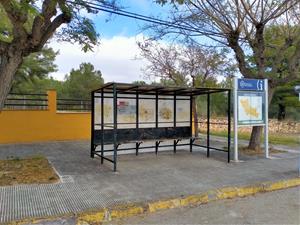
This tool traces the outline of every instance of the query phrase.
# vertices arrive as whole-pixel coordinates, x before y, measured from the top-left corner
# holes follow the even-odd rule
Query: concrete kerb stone
[[[177,198],[167,199],[143,203],[134,203],[118,205],[111,208],[103,208],[98,210],[90,211],[79,213],[75,215],[77,224],[79,225],[96,224],[100,224],[104,222],[125,218],[146,213],[153,213],[162,210],[204,204],[215,201],[224,199],[228,199],[253,195],[257,193],[269,192],[293,187],[300,186],[300,178],[292,178],[294,179],[276,181],[274,182],[264,182],[252,185],[245,186],[239,187],[226,187],[218,189],[212,190],[206,191],[208,192],[198,194],[185,196],[181,196]],[[29,220],[24,221],[9,223],[12,224],[23,224],[28,223]],[[30,220],[33,224],[35,220]]]
[[[111,215],[109,216],[104,216],[103,211],[100,215],[97,220],[94,221],[95,215],[99,215],[100,212],[93,214],[94,213],[89,214],[83,213],[82,215],[78,215],[77,220],[78,224],[95,224],[116,219],[120,219],[144,213],[151,213],[162,210],[175,208],[208,203],[214,201],[238,197],[244,197],[258,193],[274,191],[291,187],[300,186],[300,178],[296,178],[294,179],[284,180],[273,182],[265,182],[253,185],[246,186],[242,187],[227,187],[219,189],[209,191],[204,193],[176,198],[156,201],[145,204],[133,204],[119,208],[112,209],[106,211],[106,215]]]

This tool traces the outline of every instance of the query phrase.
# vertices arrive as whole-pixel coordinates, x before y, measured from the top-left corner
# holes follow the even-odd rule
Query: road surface
[[[209,204],[191,207],[167,210],[152,214],[148,214],[129,218],[125,220],[114,221],[106,223],[104,225],[120,224],[118,225],[129,224],[300,224],[300,187],[266,193],[256,194],[258,195],[242,198],[230,199],[209,203]]]

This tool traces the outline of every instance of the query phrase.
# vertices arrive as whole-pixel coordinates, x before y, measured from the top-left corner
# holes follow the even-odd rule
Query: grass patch
[[[299,146],[300,144],[300,138],[295,134],[270,134],[269,132],[269,143],[274,144],[278,144],[292,146]],[[250,133],[243,132],[239,132],[238,137],[239,135],[239,139],[249,140],[250,138]],[[227,137],[227,132],[225,131],[211,131],[211,134],[214,135],[218,136]],[[231,137],[233,137],[233,134],[231,134]],[[263,141],[263,136],[262,139]]]
[[[4,186],[22,184],[36,184],[55,183],[60,179],[51,166],[46,158],[42,156],[35,156],[30,158],[21,159],[17,157],[8,157],[7,160],[0,160],[0,186]]]

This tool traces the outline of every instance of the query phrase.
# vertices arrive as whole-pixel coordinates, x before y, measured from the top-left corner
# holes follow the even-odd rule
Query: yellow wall
[[[56,112],[56,92],[52,90],[47,92],[48,94],[48,110],[6,110],[0,111],[0,143],[15,143],[38,142],[46,141],[67,140],[82,140],[90,138],[90,129],[91,117],[90,113],[72,112]]]

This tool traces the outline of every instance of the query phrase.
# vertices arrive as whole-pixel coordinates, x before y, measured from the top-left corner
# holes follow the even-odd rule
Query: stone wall
[[[269,122],[269,132],[271,133],[292,134],[300,134],[300,122],[298,121],[279,121],[275,119],[270,119]],[[210,119],[211,124],[209,128],[213,131],[223,131],[227,130],[227,119],[223,118],[213,118],[215,119]],[[201,131],[205,131],[206,129],[206,120],[200,119],[200,123],[199,126]],[[239,131],[244,132],[249,132],[251,131],[251,127],[241,127],[240,126]],[[233,120],[232,122],[232,130],[233,128]]]

